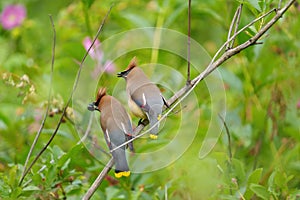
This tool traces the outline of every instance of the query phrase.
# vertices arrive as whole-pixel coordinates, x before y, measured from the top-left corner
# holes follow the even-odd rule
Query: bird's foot
[[[148,119],[147,121],[147,119],[143,119],[141,118],[138,123],[138,125],[143,124],[141,125],[146,126],[147,124]]]

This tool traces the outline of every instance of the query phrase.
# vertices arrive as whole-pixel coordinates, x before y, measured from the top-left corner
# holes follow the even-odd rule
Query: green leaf
[[[243,4],[247,6],[251,11],[253,13],[256,15],[259,13],[256,11],[259,11],[261,12],[261,8],[258,2],[258,0],[236,0],[241,4]]]
[[[249,187],[251,184],[258,184],[260,180],[263,169],[261,168],[257,168],[259,169],[254,170],[250,175],[247,182],[247,186],[246,191],[244,195],[245,199],[251,199],[251,197],[252,197],[254,193]]]
[[[270,198],[270,194],[266,188],[261,185],[252,183],[250,186],[250,189],[259,197],[265,200],[269,200]]]
[[[17,187],[13,188],[13,193],[12,191],[11,198],[13,199],[17,199],[22,193],[22,188],[20,187]]]
[[[251,174],[248,179],[247,183],[249,184],[254,183],[258,183],[261,177],[261,176],[263,169],[264,168],[257,168],[259,169],[255,169]]]
[[[10,169],[9,173],[9,177],[8,184],[13,188],[17,185],[16,181],[17,179],[16,175],[17,171],[17,166],[15,165]]]
[[[1,172],[0,177],[0,197],[4,198],[5,197],[9,197],[9,195],[11,191],[11,189],[7,183],[8,180],[6,175],[5,177]]]
[[[24,188],[23,187],[23,191],[40,191],[40,188],[36,186],[35,186],[32,185],[28,186]]]
[[[74,157],[76,158],[76,154],[77,156],[80,150],[81,151],[83,147],[82,144],[78,144],[74,146],[73,146],[71,150],[67,151],[69,152],[64,154],[59,158],[57,165],[59,167],[60,167],[64,166],[67,161],[70,162],[71,161],[68,161],[70,159]]]
[[[83,4],[84,4],[88,7],[86,8],[90,8],[94,2],[96,0],[82,0]]]
[[[247,0],[248,3],[252,6],[259,11],[261,11],[261,8],[258,2],[258,0]]]
[[[67,159],[67,160],[61,168],[61,170],[63,170],[67,169],[68,166],[71,160],[71,158]]]
[[[239,184],[242,184],[245,180],[246,176],[244,166],[242,162],[240,160],[236,159],[232,159],[232,162],[233,172],[236,176],[238,179]]]

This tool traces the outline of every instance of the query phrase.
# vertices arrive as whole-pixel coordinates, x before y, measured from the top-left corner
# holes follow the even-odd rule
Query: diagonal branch
[[[68,107],[71,102],[73,95],[74,94],[78,84],[81,73],[83,66],[83,64],[89,52],[94,44],[96,40],[100,34],[104,26],[105,22],[109,15],[112,9],[113,5],[112,5],[106,14],[100,25],[95,37],[91,45],[87,51],[86,52],[80,64],[80,66],[75,80],[74,85],[69,98],[64,108],[60,119],[58,123],[56,128],[50,138],[46,144],[42,149],[36,156],[32,162],[29,166],[25,171],[19,183],[20,186],[25,177],[28,173],[32,167],[43,153],[48,147],[56,135],[59,129],[65,115]]]
[[[106,175],[111,169],[114,163],[113,158],[111,158],[108,162],[104,168],[98,176],[92,185],[83,197],[82,200],[89,200],[92,196],[96,190],[102,182]]]

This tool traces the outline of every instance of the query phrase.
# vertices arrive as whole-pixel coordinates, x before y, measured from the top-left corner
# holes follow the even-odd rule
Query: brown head
[[[106,89],[105,87],[101,88],[103,87],[99,88],[96,99],[96,101],[89,104],[87,108],[88,108],[89,112],[90,111],[98,110],[99,112],[99,108],[98,107],[100,102],[103,96],[104,97],[106,94]]]
[[[137,61],[136,57],[133,57],[133,58],[130,62],[125,71],[120,72],[116,75],[119,77],[121,77],[126,78],[128,74],[131,70],[137,66]]]

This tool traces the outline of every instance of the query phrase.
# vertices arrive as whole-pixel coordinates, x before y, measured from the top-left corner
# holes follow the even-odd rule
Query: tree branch
[[[234,31],[233,34],[236,34],[238,26],[240,22],[240,18],[242,10],[243,4],[240,4],[240,5],[237,9],[234,16],[229,29],[228,34],[227,41],[231,40],[230,39],[230,35],[231,37],[233,27],[234,27]],[[225,49],[227,50],[233,47],[235,39],[235,36],[231,41],[231,42],[227,44]]]
[[[84,196],[83,196],[82,200],[89,200],[92,196],[96,190],[102,182],[105,177],[109,172],[114,164],[113,158],[111,158],[108,162],[104,168],[98,176],[92,185],[88,190]]]

